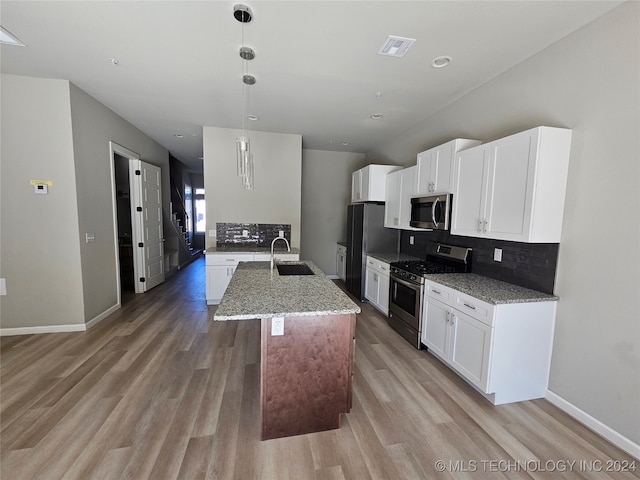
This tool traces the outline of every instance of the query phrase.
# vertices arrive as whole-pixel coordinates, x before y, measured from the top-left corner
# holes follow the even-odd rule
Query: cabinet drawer
[[[489,326],[493,326],[494,322],[494,305],[485,302],[470,296],[455,291],[454,305],[453,306],[460,311],[480,321]]]
[[[429,297],[437,300],[446,304],[446,305],[453,306],[453,300],[455,291],[449,288],[436,283],[432,283],[428,281],[425,284],[425,295]]]
[[[235,265],[242,261],[253,261],[253,253],[236,253],[232,254],[206,254],[206,265]]]
[[[367,256],[366,267],[373,269],[377,273],[388,278],[389,274],[389,264],[376,259],[370,256]]]

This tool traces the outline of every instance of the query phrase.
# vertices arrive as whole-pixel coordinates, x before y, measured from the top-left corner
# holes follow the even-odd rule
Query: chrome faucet
[[[270,268],[272,271],[275,262],[274,251],[274,245],[277,240],[284,240],[287,246],[287,249],[289,253],[290,251],[290,247],[289,243],[286,238],[282,236],[278,236],[272,241],[271,246]]]

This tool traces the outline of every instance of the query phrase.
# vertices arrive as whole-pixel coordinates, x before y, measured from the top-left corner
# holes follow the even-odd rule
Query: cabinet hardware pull
[[[432,292],[439,295],[441,294],[441,292],[437,290],[433,289],[432,288]]]
[[[227,262],[231,262],[235,261],[235,259],[226,259]]]
[[[477,230],[480,234],[482,231],[482,221],[480,218],[478,221],[478,226]]]
[[[474,306],[470,305],[466,303],[463,303],[463,305],[471,309],[475,310],[477,308]]]

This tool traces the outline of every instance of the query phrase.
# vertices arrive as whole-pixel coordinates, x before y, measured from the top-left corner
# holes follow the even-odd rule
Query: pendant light
[[[234,18],[241,23],[242,39],[239,54],[242,60],[243,102],[242,111],[242,126],[241,135],[236,138],[237,172],[242,181],[243,187],[248,190],[253,189],[254,173],[253,156],[251,152],[251,144],[250,139],[245,128],[245,120],[247,116],[250,103],[250,88],[256,81],[253,75],[248,74],[247,67],[248,61],[252,60],[255,56],[255,52],[251,48],[244,45],[244,24],[250,22],[253,16],[250,8],[246,5],[238,4],[234,6]]]

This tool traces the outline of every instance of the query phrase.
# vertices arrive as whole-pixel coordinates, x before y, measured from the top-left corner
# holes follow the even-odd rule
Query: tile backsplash
[[[499,280],[551,294],[553,294],[558,254],[559,244],[547,244],[526,243],[457,236],[451,235],[445,231],[420,232],[416,231],[403,231],[401,235],[400,252],[421,258],[426,258],[426,242],[430,241],[471,248],[473,249],[472,255],[471,272]],[[493,260],[495,247],[502,249],[502,262],[497,262]],[[409,236],[414,236],[414,244],[410,245]]]
[[[216,223],[216,246],[240,245],[264,247],[269,247],[274,238],[278,237],[280,231],[284,231],[284,236],[290,243],[291,239],[291,224],[264,224],[242,223]],[[246,230],[247,236],[242,235]]]

